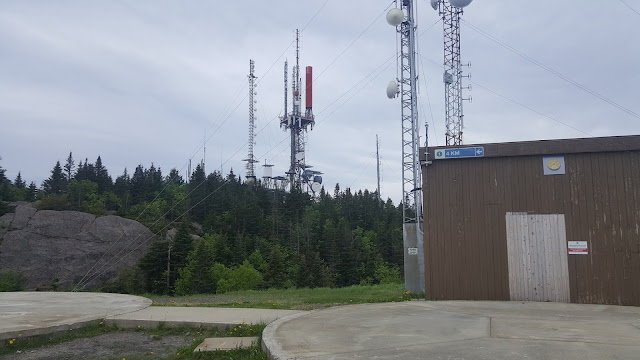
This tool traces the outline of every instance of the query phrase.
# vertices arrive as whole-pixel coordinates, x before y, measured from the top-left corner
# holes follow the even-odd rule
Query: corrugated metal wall
[[[567,246],[565,222],[564,215],[559,214],[541,215],[535,215],[524,213],[506,213],[506,219],[510,300],[527,301],[535,301],[570,302],[569,275],[567,259]]]
[[[542,155],[492,157],[435,161],[423,171],[424,193],[426,295],[428,299],[476,299],[505,300],[510,299],[505,216],[507,212],[524,212],[532,214],[564,214],[566,223],[566,237],[568,241],[588,241],[589,255],[568,255],[571,301],[581,303],[640,305],[640,151],[621,151],[617,152],[569,153],[564,155],[566,175],[544,176]]]

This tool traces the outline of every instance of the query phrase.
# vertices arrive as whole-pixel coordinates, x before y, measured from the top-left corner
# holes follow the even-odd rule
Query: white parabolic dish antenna
[[[440,0],[431,0],[430,3],[433,9],[436,10],[438,9],[438,7]]]
[[[320,183],[316,182],[314,182],[311,187],[312,187],[313,192],[316,193],[320,191],[322,187],[322,185]]]
[[[449,0],[450,4],[454,7],[461,8],[463,8],[469,5],[473,0]]]
[[[388,98],[391,99],[395,98],[397,94],[398,90],[398,85],[395,81],[391,81],[388,85],[386,91]]]
[[[392,8],[387,14],[386,18],[388,23],[393,26],[397,26],[401,24],[403,22],[404,18],[404,12],[401,10],[397,8]]]

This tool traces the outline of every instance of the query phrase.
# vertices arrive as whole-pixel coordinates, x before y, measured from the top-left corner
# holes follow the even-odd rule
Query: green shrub
[[[380,284],[393,284],[402,283],[402,278],[401,278],[399,269],[396,265],[385,263],[381,263],[377,265],[374,275],[376,281]]]
[[[36,206],[38,210],[55,210],[57,211],[68,210],[71,208],[69,202],[67,194],[57,195],[59,194],[51,194],[42,199],[40,203]]]
[[[121,271],[118,277],[115,281],[111,281],[105,284],[101,289],[102,292],[129,294],[142,294],[145,290],[145,276],[143,271],[139,267],[135,266],[136,267],[127,268]]]
[[[223,293],[231,291],[255,289],[262,284],[263,280],[262,276],[246,259],[243,264],[228,271],[225,277],[220,279],[217,284],[217,293]]]
[[[23,290],[24,280],[24,276],[20,273],[16,271],[12,270],[7,270],[0,273],[0,292],[21,291]]]

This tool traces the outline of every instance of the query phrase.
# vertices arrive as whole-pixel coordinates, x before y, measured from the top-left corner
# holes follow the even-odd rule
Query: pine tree
[[[168,184],[182,185],[184,184],[184,180],[177,170],[175,168],[171,169],[169,174],[165,179],[165,183]]]
[[[72,156],[72,152],[70,152],[65,164],[64,167],[65,172],[67,176],[67,181],[71,181],[73,172],[75,167],[75,163]]]
[[[189,202],[191,206],[190,215],[194,221],[201,223],[205,220],[207,211],[207,201],[202,201],[207,195],[207,191],[206,176],[203,168],[199,163],[190,178],[189,187]]]
[[[0,201],[4,200],[6,201],[10,201],[14,200],[12,195],[11,186],[11,181],[6,177],[4,168],[0,167]],[[3,209],[0,209],[0,213],[4,214],[7,209],[0,202],[0,207],[3,207]]]
[[[131,205],[145,203],[147,195],[146,182],[146,177],[144,168],[142,165],[138,165],[135,170],[133,175],[130,181],[131,201]]]
[[[167,286],[167,268],[169,248],[169,242],[165,241],[153,243],[148,253],[140,260],[139,265],[138,265],[145,275],[145,291],[158,294],[168,294],[170,289]]]
[[[14,186],[18,189],[23,189],[26,187],[26,183],[23,180],[19,171],[18,174],[14,182]]]
[[[268,261],[269,267],[267,272],[265,278],[269,287],[276,288],[281,288],[285,285],[287,278],[287,271],[285,257],[281,247],[276,245],[271,251]]]
[[[37,186],[36,186],[35,182],[31,182],[29,185],[29,187],[27,189],[26,197],[26,201],[31,202],[32,202],[36,201],[38,192]]]
[[[216,286],[211,276],[211,269],[214,264],[214,244],[216,240],[210,236],[206,236],[198,241],[193,250],[188,257],[188,262],[186,266],[179,270],[180,277],[176,282],[176,295],[186,295],[196,293],[205,293],[210,294],[216,292]]]
[[[113,192],[119,197],[121,201],[122,210],[125,214],[128,211],[130,203],[130,191],[131,183],[130,185],[131,180],[129,176],[126,168],[125,168],[122,176],[117,177],[113,187]]]
[[[179,274],[179,269],[181,269],[187,265],[188,256],[193,248],[193,240],[191,236],[191,229],[190,222],[185,219],[181,223],[170,245],[170,259],[169,257],[170,269],[167,278],[168,289],[173,289],[176,280]]]
[[[0,166],[0,184],[3,184],[8,181],[8,180],[5,174],[6,170]],[[2,160],[2,157],[0,157],[0,160]]]
[[[65,192],[67,183],[66,178],[63,173],[63,171],[59,161],[57,161],[56,164],[51,172],[51,176],[46,180],[44,181],[43,186],[45,193],[50,194],[61,194]]]
[[[98,185],[98,192],[103,193],[110,190],[113,184],[113,180],[108,173],[107,168],[103,166],[102,161],[99,155],[94,166],[95,177],[95,181]]]

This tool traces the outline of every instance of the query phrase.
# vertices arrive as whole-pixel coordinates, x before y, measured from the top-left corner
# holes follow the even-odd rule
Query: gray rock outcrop
[[[119,272],[125,268],[135,265],[141,257],[145,255],[152,244],[157,240],[149,229],[136,221],[115,216],[96,217],[91,214],[73,211],[53,211],[49,210],[37,211],[30,203],[18,203],[14,213],[0,217],[0,271],[10,269],[22,273],[26,279],[25,290],[60,288],[68,289],[81,284],[86,289],[95,289],[107,281],[116,279]]]

